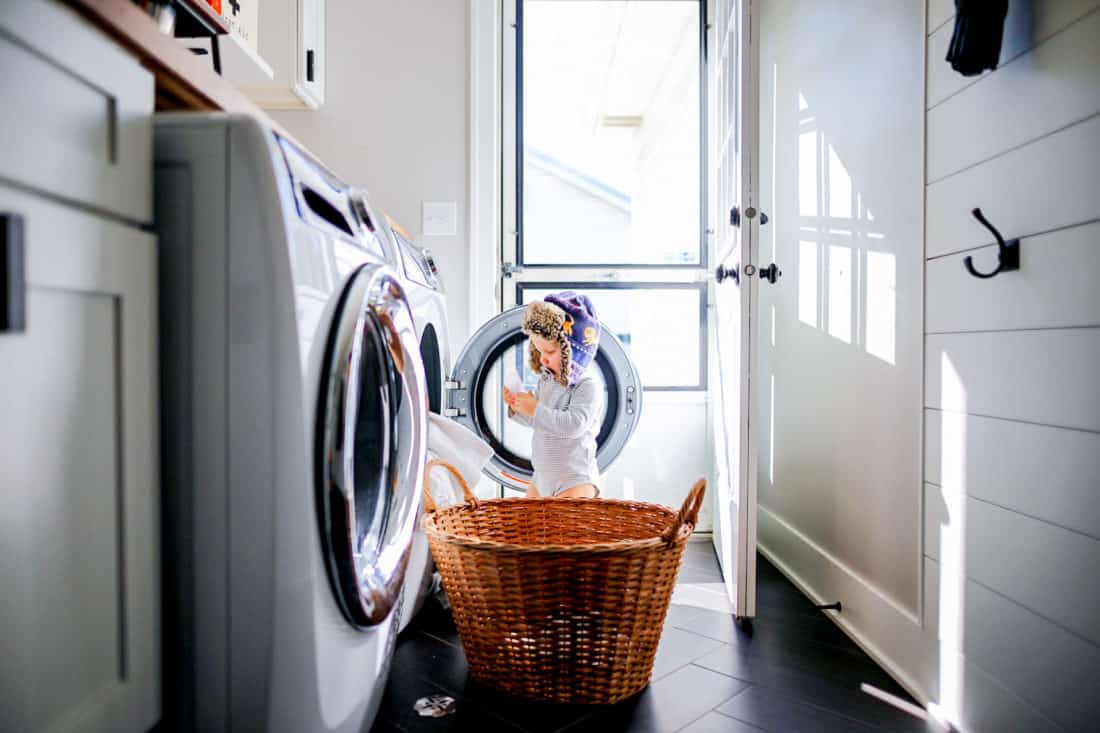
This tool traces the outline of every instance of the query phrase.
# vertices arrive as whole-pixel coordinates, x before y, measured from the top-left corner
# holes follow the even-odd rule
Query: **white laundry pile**
[[[468,429],[451,419],[433,413],[429,415],[428,459],[442,459],[453,465],[473,489],[493,452],[489,444]],[[419,528],[420,517],[413,537],[403,595],[401,626],[403,628],[419,610],[423,602],[432,589],[434,567],[426,538]],[[442,508],[463,501],[462,489],[450,472],[441,467],[435,467],[430,474],[430,491],[438,507]]]
[[[437,458],[446,461],[456,468],[472,488],[476,485],[483,469],[493,454],[491,446],[471,431],[454,420],[433,413],[429,415],[428,459]],[[447,506],[462,501],[463,496],[461,488],[450,473],[442,468],[435,468],[430,475],[432,496],[440,507]]]

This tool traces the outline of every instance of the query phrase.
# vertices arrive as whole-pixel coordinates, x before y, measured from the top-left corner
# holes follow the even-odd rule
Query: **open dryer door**
[[[524,306],[517,306],[493,318],[480,328],[462,350],[447,386],[447,406],[445,414],[468,428],[492,446],[494,454],[485,470],[486,475],[506,488],[525,492],[534,475],[530,458],[531,430],[507,418],[501,392],[505,373],[512,369],[521,377],[526,390],[533,390],[539,377],[527,365],[526,337],[521,330]],[[621,342],[604,325],[594,367],[606,390],[605,409],[597,439],[597,462],[601,472],[605,472],[620,454],[638,425],[642,407],[642,385],[638,371]]]
[[[314,464],[319,525],[327,571],[340,611],[355,628],[366,628],[385,621],[401,597],[410,544],[418,510],[426,453],[427,393],[413,320],[402,288],[393,272],[383,265],[365,264],[350,274],[337,301],[324,355],[316,419]]]

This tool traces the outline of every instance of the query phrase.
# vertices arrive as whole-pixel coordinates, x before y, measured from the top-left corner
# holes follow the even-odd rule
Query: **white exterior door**
[[[714,416],[715,475],[713,539],[726,587],[737,617],[743,620],[755,616],[756,538],[756,455],[751,420],[755,390],[752,383],[758,281],[776,271],[760,267],[757,258],[759,227],[762,219],[757,202],[757,101],[758,97],[757,54],[753,30],[756,12],[753,0],[717,0],[715,18],[715,58],[711,59],[709,84],[712,112],[712,188],[718,220],[715,226],[717,274],[714,289],[717,377]]]
[[[695,480],[710,473],[708,307],[710,268],[707,237],[705,0],[666,3],[535,0],[507,0],[503,3],[502,84],[502,224],[500,307],[505,310],[565,289],[586,293],[605,328],[601,351],[616,339],[636,366],[645,404],[629,443],[601,476],[601,496],[680,506]],[[501,422],[503,442],[528,447],[529,438]],[[710,531],[709,505],[701,513],[697,530]]]

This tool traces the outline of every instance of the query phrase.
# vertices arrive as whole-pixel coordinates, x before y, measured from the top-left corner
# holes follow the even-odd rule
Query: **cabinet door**
[[[325,89],[325,61],[326,13],[325,0],[298,0],[299,26],[301,35],[299,49],[298,77],[296,91],[305,103],[315,109],[324,103]]]
[[[143,232],[0,185],[0,213],[23,217],[26,269],[25,331],[0,333],[0,586],[0,731],[146,731],[158,720],[160,708],[158,442],[156,351],[156,255],[154,238]]]
[[[152,119],[154,92],[153,76],[128,53],[61,3],[33,2],[0,2],[0,100],[0,177],[47,194],[111,212],[132,221],[146,223],[152,221]]]

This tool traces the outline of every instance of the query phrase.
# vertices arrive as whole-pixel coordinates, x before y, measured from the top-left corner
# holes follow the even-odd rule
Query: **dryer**
[[[430,250],[415,245],[389,217],[385,217],[387,222],[385,237],[392,261],[403,277],[418,337],[420,352],[428,385],[429,411],[443,415],[448,376],[450,369],[450,346],[446,303],[442,280]],[[414,536],[407,573],[399,629],[404,629],[420,609],[434,587],[433,577],[435,569],[426,538],[422,532],[417,531]]]
[[[388,230],[400,259],[407,295],[417,329],[422,357],[429,386],[430,411],[443,415],[443,401],[447,377],[450,367],[450,351],[446,301],[443,285],[434,259],[429,249],[415,245],[401,232],[391,225]]]
[[[155,132],[157,229],[160,238],[165,602],[165,714],[169,730],[359,731],[369,728],[381,699],[392,655],[425,458],[427,389],[415,329],[401,280],[386,263],[377,223],[353,207],[347,188],[305,152],[255,119],[217,114],[158,116]]]

